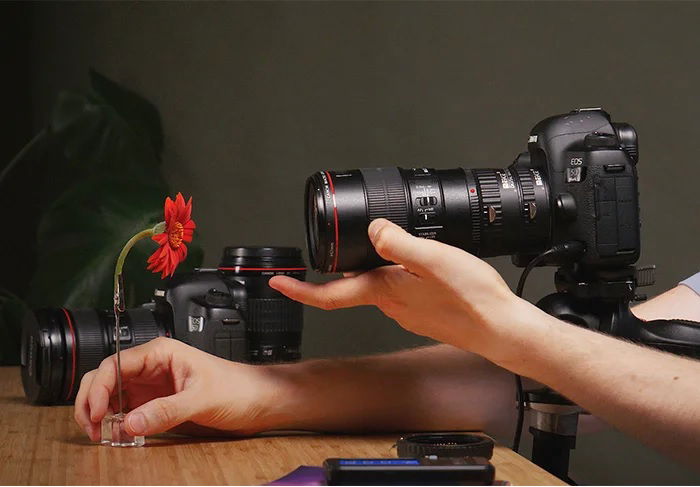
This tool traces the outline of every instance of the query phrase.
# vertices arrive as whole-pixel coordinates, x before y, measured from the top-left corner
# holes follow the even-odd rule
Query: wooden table
[[[319,465],[327,457],[395,457],[396,453],[392,447],[397,435],[381,436],[306,435],[262,437],[239,439],[199,439],[170,436],[147,438],[147,447],[122,449],[99,446],[90,442],[73,420],[73,408],[69,406],[42,407],[28,404],[22,390],[19,367],[0,367],[0,484],[40,484],[44,485],[81,484],[141,485],[146,484],[178,484],[191,485],[204,484],[255,485],[267,483],[291,471],[300,465]],[[559,480],[505,447],[497,446],[492,460],[498,480],[507,480],[516,485],[565,485]]]

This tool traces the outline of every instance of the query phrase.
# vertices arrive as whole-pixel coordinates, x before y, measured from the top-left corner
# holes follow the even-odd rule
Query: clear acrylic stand
[[[130,436],[124,429],[125,414],[120,413],[109,414],[104,417],[101,423],[101,444],[114,447],[139,447],[145,444],[145,436]]]

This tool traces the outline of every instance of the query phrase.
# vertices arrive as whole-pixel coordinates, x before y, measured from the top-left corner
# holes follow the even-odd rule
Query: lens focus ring
[[[77,345],[77,364],[75,373],[76,381],[86,373],[98,367],[104,358],[110,354],[106,339],[104,328],[101,324],[98,312],[92,309],[80,309],[68,312],[72,315]]]
[[[386,218],[404,229],[408,229],[408,205],[404,183],[398,168],[394,167],[374,168],[360,169],[365,185],[368,209],[368,214],[370,221],[379,218]]]
[[[530,214],[533,210],[536,201],[534,183],[532,175],[529,169],[517,169],[517,170],[513,176],[519,180],[522,193],[522,205],[521,210],[523,218],[528,222],[534,219],[535,214]]]
[[[150,341],[162,335],[158,323],[150,310],[143,308],[137,308],[128,310],[131,331],[133,335],[133,346],[137,346]]]

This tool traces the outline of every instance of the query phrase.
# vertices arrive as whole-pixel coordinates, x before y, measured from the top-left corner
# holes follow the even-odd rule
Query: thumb
[[[368,229],[369,238],[380,257],[386,260],[402,265],[411,272],[420,275],[437,273],[443,266],[443,262],[447,260],[447,256],[450,252],[450,248],[438,242],[412,236],[400,227],[386,219],[376,219],[371,222]]]
[[[157,398],[145,403],[134,410],[128,413],[125,419],[125,429],[128,434],[135,436],[144,436],[164,432],[188,420],[192,413],[192,400],[185,391],[173,395]]]

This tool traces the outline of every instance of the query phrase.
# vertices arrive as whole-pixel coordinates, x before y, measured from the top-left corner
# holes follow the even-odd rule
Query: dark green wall
[[[698,269],[698,213],[700,78],[698,57],[700,5],[693,3],[479,3],[475,2],[263,3],[42,4],[35,6],[33,84],[36,120],[42,120],[59,87],[83,87],[89,64],[151,98],[162,111],[166,135],[166,166],[172,187],[194,196],[195,212],[208,265],[216,265],[220,247],[232,244],[303,245],[302,194],[305,177],[318,169],[389,165],[449,167],[505,166],[524,148],[529,128],[541,118],[582,106],[604,106],[617,119],[635,124],[641,137],[640,187],[643,217],[643,262],[658,264],[658,284],[650,292],[660,292]],[[614,432],[580,438],[572,473],[581,483],[698,483],[699,479]],[[424,343],[423,339],[404,332],[375,310],[307,311],[304,351],[308,357],[386,351]],[[527,296],[535,299],[551,291],[551,271],[537,270],[529,284]],[[506,257],[492,261],[512,284],[518,276]]]

